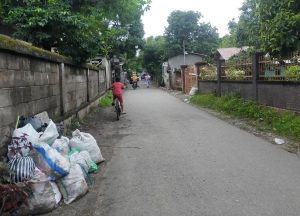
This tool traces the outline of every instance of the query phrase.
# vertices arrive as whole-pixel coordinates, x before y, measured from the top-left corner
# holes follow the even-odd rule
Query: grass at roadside
[[[111,90],[109,91],[107,91],[105,95],[99,100],[99,106],[102,107],[107,107],[111,106],[113,99],[113,95]]]
[[[192,103],[203,107],[212,109],[221,112],[225,113],[231,116],[241,118],[245,118],[256,122],[260,129],[263,128],[263,130],[274,133],[274,134],[292,139],[293,141],[300,142],[300,117],[291,112],[287,111],[279,111],[275,109],[268,107],[263,106],[251,101],[247,101],[240,98],[233,94],[229,94],[223,97],[218,97],[213,94],[197,94],[192,97],[191,100]]]

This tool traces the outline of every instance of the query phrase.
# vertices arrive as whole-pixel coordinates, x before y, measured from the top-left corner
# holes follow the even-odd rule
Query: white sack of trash
[[[61,193],[60,193],[56,184],[56,183],[49,181],[48,177],[42,172],[38,169],[36,167],[34,176],[31,180],[27,182],[32,192],[25,203],[22,204],[18,213],[20,215],[28,215],[39,214],[49,212],[56,208],[62,197]]]
[[[68,175],[70,168],[70,164],[68,160],[63,156],[55,149],[50,146],[46,143],[37,143],[39,144],[34,144],[33,146],[36,151],[32,154],[33,159],[37,167],[53,180],[55,180],[65,176]]]
[[[64,203],[69,204],[79,198],[85,195],[88,191],[88,186],[85,180],[85,178],[82,169],[79,164],[72,164],[70,171],[68,175],[58,180],[58,185],[63,197]]]
[[[81,151],[85,151],[84,150],[88,151],[90,155],[92,160],[96,163],[99,163],[105,161],[101,153],[101,151],[97,143],[97,142],[92,135],[88,133],[80,132],[81,131],[77,129],[72,133],[72,137],[69,144],[72,150],[73,149],[77,149]]]

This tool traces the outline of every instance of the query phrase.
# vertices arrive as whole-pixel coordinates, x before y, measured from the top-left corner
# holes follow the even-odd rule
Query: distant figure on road
[[[145,80],[147,87],[148,89],[150,87],[150,83],[151,77],[148,73],[147,75],[146,73]]]
[[[137,75],[135,74],[137,73],[133,73],[133,75],[131,77],[133,88],[135,85],[135,89],[137,87],[139,87],[138,84],[139,79]]]

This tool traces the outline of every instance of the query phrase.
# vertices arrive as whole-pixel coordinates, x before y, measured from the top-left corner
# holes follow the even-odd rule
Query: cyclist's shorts
[[[114,97],[114,101],[116,97],[117,99],[118,97],[118,101],[119,100],[121,104],[123,104],[123,100],[122,95],[113,95]]]

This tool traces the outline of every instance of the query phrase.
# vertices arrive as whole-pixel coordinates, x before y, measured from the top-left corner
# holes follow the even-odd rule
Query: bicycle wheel
[[[115,104],[115,109],[117,116],[117,120],[119,120],[121,112],[120,103],[118,99],[116,99]]]

